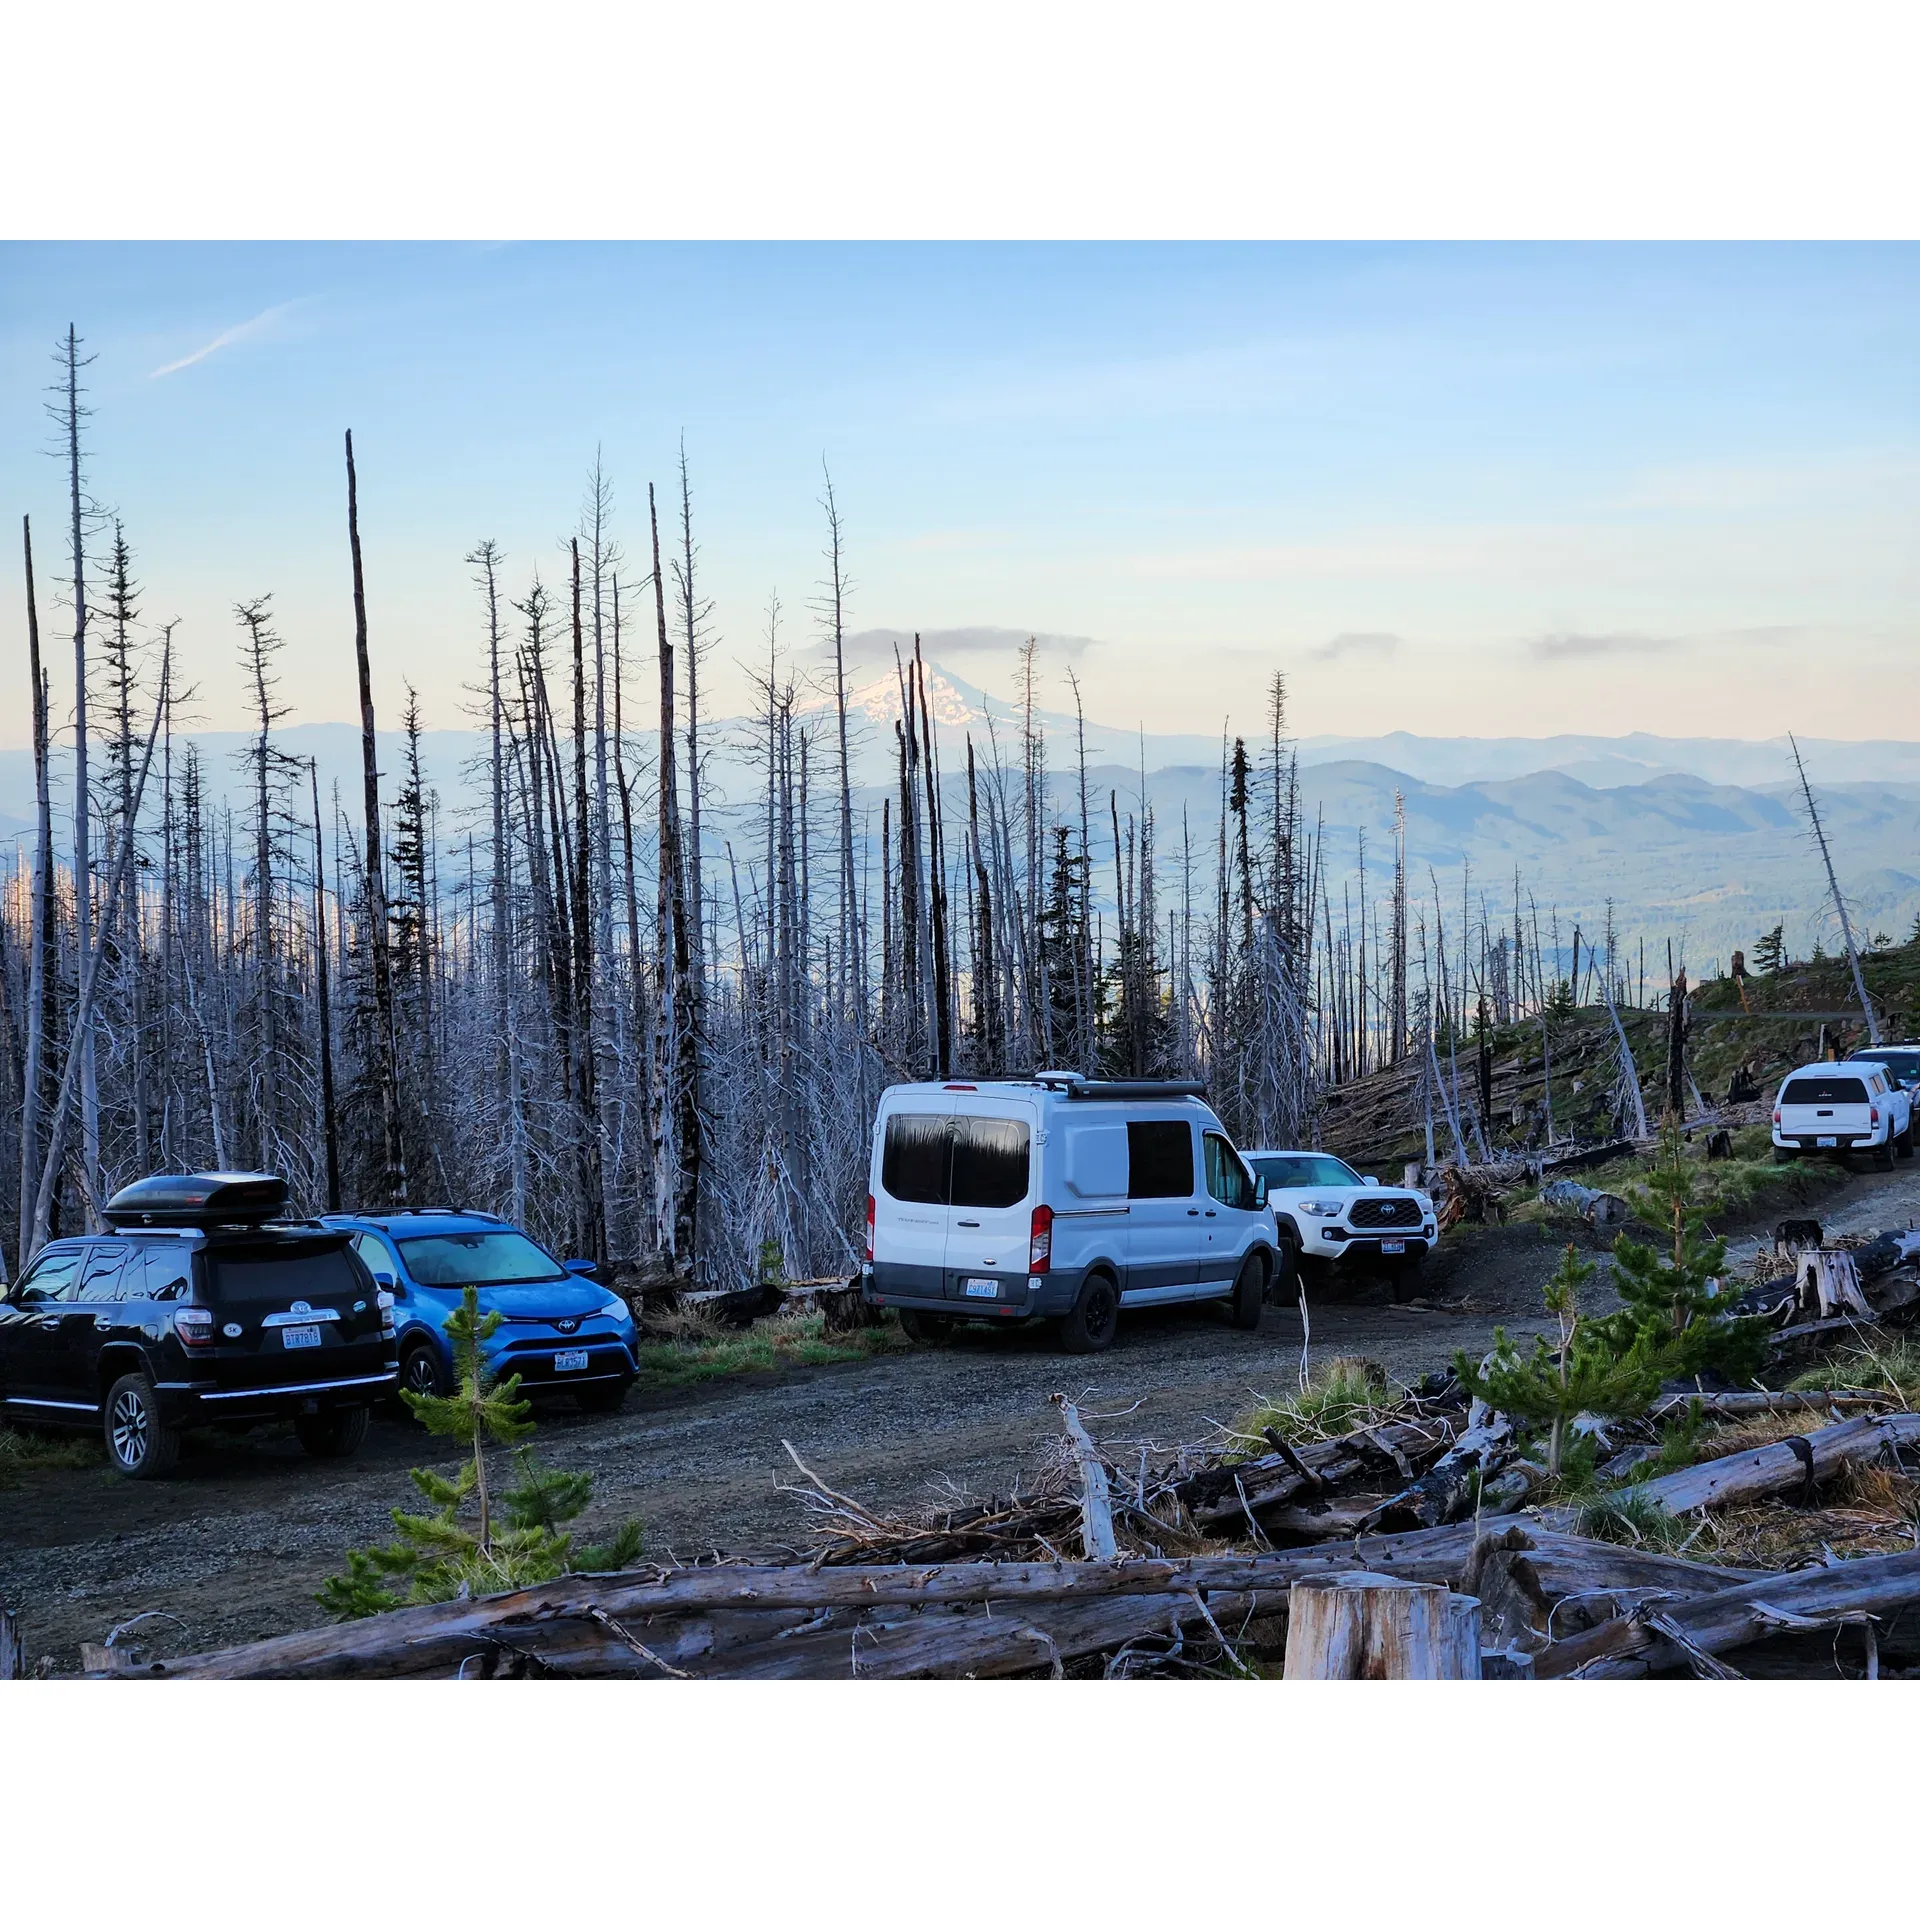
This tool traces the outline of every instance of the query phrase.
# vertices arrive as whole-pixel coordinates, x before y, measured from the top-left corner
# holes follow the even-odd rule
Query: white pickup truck
[[[1891,1168],[1896,1157],[1913,1157],[1912,1099],[1888,1064],[1858,1056],[1845,1062],[1818,1063],[1795,1070],[1782,1082],[1773,1106],[1771,1136],[1774,1162],[1785,1163],[1818,1154],[1867,1155],[1874,1163]]]
[[[1362,1279],[1386,1270],[1397,1300],[1409,1297],[1424,1259],[1437,1237],[1437,1220],[1429,1197],[1414,1189],[1382,1187],[1376,1178],[1362,1175],[1333,1154],[1293,1150],[1255,1150],[1242,1156],[1251,1170],[1265,1180],[1285,1262],[1311,1276]]]

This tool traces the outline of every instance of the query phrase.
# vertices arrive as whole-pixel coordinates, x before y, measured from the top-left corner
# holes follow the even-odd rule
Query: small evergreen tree
[[[1562,1472],[1569,1426],[1581,1414],[1632,1416],[1645,1412],[1663,1382],[1664,1344],[1652,1326],[1642,1326],[1622,1351],[1600,1331],[1607,1323],[1582,1319],[1578,1306],[1578,1291],[1593,1278],[1594,1265],[1568,1244],[1557,1272],[1544,1288],[1544,1302],[1559,1324],[1554,1341],[1536,1335],[1533,1353],[1522,1354],[1502,1327],[1495,1330],[1493,1353],[1479,1369],[1464,1354],[1456,1355],[1456,1369],[1486,1404],[1547,1432],[1545,1468],[1556,1479]]]
[[[499,1496],[509,1524],[496,1531],[485,1459],[485,1442],[520,1439],[532,1430],[518,1375],[490,1381],[481,1350],[503,1319],[497,1311],[480,1315],[476,1288],[469,1287],[445,1326],[455,1351],[456,1390],[446,1397],[403,1391],[401,1396],[431,1432],[472,1445],[472,1456],[451,1482],[427,1468],[414,1468],[410,1477],[431,1508],[425,1514],[393,1509],[396,1542],[347,1552],[347,1573],[328,1577],[315,1598],[339,1620],[362,1618],[400,1606],[505,1591],[577,1571],[610,1571],[629,1564],[640,1552],[642,1531],[638,1521],[626,1521],[608,1544],[578,1549],[563,1528],[585,1510],[593,1498],[591,1473],[542,1469],[527,1446],[514,1449],[516,1480]],[[461,1520],[462,1508],[478,1495],[478,1531],[470,1532]]]
[[[1778,972],[1785,963],[1784,946],[1784,923],[1779,923],[1757,941],[1754,950],[1754,963],[1757,970],[1764,973]]]
[[[1626,1352],[1645,1328],[1664,1338],[1662,1361],[1666,1378],[1683,1378],[1709,1369],[1737,1381],[1749,1380],[1765,1360],[1767,1327],[1758,1317],[1727,1319],[1715,1302],[1726,1259],[1725,1244],[1706,1232],[1700,1220],[1694,1167],[1686,1160],[1679,1123],[1670,1116],[1664,1127],[1645,1191],[1630,1198],[1633,1210],[1641,1222],[1667,1237],[1667,1256],[1622,1234],[1615,1241],[1616,1283],[1623,1311],[1598,1325],[1611,1326],[1615,1351]]]

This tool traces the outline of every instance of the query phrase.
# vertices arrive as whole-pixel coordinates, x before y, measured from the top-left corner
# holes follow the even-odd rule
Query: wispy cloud
[[[1562,632],[1536,637],[1526,643],[1529,652],[1540,661],[1559,661],[1662,652],[1669,650],[1675,643],[1667,639],[1637,633],[1592,634],[1573,632]]]
[[[1333,662],[1345,659],[1384,659],[1393,655],[1403,644],[1401,636],[1388,632],[1349,632],[1336,635],[1324,645],[1310,650],[1310,657],[1317,661]]]
[[[965,654],[1014,654],[1026,644],[1030,630],[982,626],[941,630],[923,630],[921,637],[924,654],[942,659]],[[844,664],[850,667],[893,661],[896,647],[902,658],[912,655],[913,635],[909,630],[869,629],[846,637],[843,647]],[[1088,637],[1040,632],[1034,634],[1042,653],[1078,659],[1092,643]],[[798,657],[809,664],[831,658],[831,641],[824,641],[803,650]]]
[[[276,304],[247,320],[225,330],[191,353],[153,370],[148,377],[154,379],[165,377],[200,363],[226,347],[253,336],[269,327],[276,319],[303,303],[299,298]]]

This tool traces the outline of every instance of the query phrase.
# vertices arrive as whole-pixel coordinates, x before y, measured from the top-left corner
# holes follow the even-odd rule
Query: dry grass
[[[91,1435],[51,1435],[0,1425],[0,1484],[10,1483],[25,1471],[40,1469],[83,1469],[102,1465],[104,1457],[100,1444]]]
[[[747,1374],[779,1371],[793,1367],[830,1365],[905,1350],[909,1342],[891,1317],[880,1326],[845,1333],[829,1332],[819,1311],[775,1314],[738,1331],[720,1327],[697,1309],[683,1306],[647,1319],[644,1330],[651,1336],[640,1343],[638,1381],[643,1388],[694,1384]]]
[[[1229,1454],[1252,1458],[1269,1450],[1263,1430],[1270,1426],[1293,1445],[1329,1440],[1373,1422],[1398,1405],[1404,1396],[1378,1363],[1358,1356],[1337,1356],[1314,1369],[1307,1386],[1277,1397],[1259,1399],[1229,1425]]]

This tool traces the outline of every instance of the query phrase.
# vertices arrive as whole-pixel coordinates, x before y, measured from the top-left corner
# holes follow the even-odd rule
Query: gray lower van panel
[[[889,1297],[906,1297],[916,1299],[938,1300],[944,1296],[945,1269],[937,1266],[890,1262],[875,1262],[872,1270],[871,1291]]]

